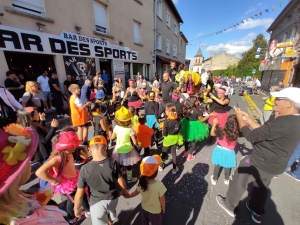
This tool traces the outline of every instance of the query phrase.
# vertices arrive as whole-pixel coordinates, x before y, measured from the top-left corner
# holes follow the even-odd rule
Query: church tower
[[[203,54],[202,56],[202,52],[200,48],[200,46],[196,54],[193,59],[193,70],[194,72],[198,72],[200,74],[202,67],[202,63],[204,59]]]

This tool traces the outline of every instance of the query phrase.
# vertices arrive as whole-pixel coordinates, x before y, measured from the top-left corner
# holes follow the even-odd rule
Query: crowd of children
[[[69,90],[72,94],[70,101],[71,118],[72,124],[77,130],[71,127],[64,128],[61,132],[52,139],[52,151],[47,161],[37,170],[36,175],[42,180],[48,182],[54,193],[68,196],[66,209],[68,216],[69,224],[75,224],[85,217],[92,217],[93,224],[111,224],[115,217],[114,210],[117,203],[111,198],[106,199],[115,189],[112,181],[116,179],[123,189],[122,194],[126,199],[141,194],[142,198],[142,214],[143,224],[162,225],[162,215],[165,211],[166,204],[164,196],[166,189],[162,183],[155,179],[158,172],[164,170],[166,166],[164,162],[167,158],[169,149],[172,157],[172,174],[176,174],[179,170],[177,159],[177,151],[179,147],[184,146],[184,156],[188,162],[194,160],[197,143],[205,140],[209,135],[217,137],[216,142],[217,146],[213,149],[212,161],[215,166],[214,173],[210,180],[214,186],[218,178],[219,171],[223,166],[225,173],[225,184],[229,183],[230,170],[236,166],[235,154],[234,149],[239,133],[239,129],[234,115],[229,116],[226,107],[229,103],[229,99],[225,95],[225,90],[217,87],[214,94],[209,88],[195,86],[191,76],[187,76],[186,91],[184,95],[178,90],[173,90],[172,99],[165,107],[164,113],[159,116],[160,94],[154,90],[147,93],[140,93],[133,80],[129,80],[129,86],[123,99],[116,95],[115,86],[112,91],[112,99],[109,99],[102,89],[93,94],[90,102],[82,104],[79,97],[80,93],[79,85],[71,84]],[[95,218],[91,209],[97,200],[109,200],[111,205],[102,206],[106,211],[110,211],[111,215],[107,218],[107,213],[100,218]],[[107,166],[114,165],[110,169],[115,174],[113,178],[108,178],[109,174],[107,171],[98,171],[90,163],[103,161],[107,158],[111,159]],[[90,120],[94,128],[94,136],[89,144],[89,149],[92,154],[93,160],[89,162],[87,151],[78,150],[79,145],[85,146],[88,142],[88,124]],[[97,177],[106,182],[111,179],[100,197],[96,195],[96,189]],[[136,190],[132,193],[126,192],[126,183],[118,179],[125,175],[128,183],[137,181]],[[82,166],[80,174],[74,164],[74,155],[88,163]],[[162,151],[158,152],[159,142],[158,134],[161,129],[162,135]],[[140,162],[140,171],[133,172],[133,165]],[[150,156],[150,147],[156,150],[157,154]],[[111,152],[107,150],[112,146],[115,139],[115,146]],[[182,83],[184,76],[177,79]],[[133,174],[140,174],[140,177],[134,177]],[[208,120],[212,126],[210,131]]]

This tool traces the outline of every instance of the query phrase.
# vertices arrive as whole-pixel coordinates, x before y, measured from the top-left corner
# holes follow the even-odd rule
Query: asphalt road
[[[211,161],[211,154],[214,146],[207,146],[205,141],[197,144],[196,155],[195,161],[187,162],[183,156],[183,146],[177,153],[177,159],[180,170],[175,176],[171,172],[171,161],[164,171],[159,173],[157,178],[163,182],[167,188],[166,199],[166,212],[163,217],[163,225],[201,225],[205,224],[212,225],[216,224],[220,225],[233,224],[238,225],[255,224],[252,220],[250,214],[245,205],[248,198],[248,191],[252,189],[250,184],[248,190],[244,194],[239,206],[239,211],[236,218],[229,217],[218,205],[215,199],[218,194],[225,196],[228,188],[228,186],[223,183],[225,174],[221,174],[216,186],[211,185],[210,178],[213,172],[213,165]],[[262,224],[279,225],[296,225],[300,223],[300,207],[299,183],[286,175],[282,174],[272,180],[270,187],[269,195],[265,209],[265,213],[262,219]],[[140,211],[140,196],[130,199],[119,198],[119,203],[117,209],[118,217],[115,224],[120,225],[137,225],[141,224]],[[241,109],[251,114],[252,118],[260,118],[253,108],[249,105],[245,98],[236,94],[230,97],[232,107],[238,102]],[[236,149],[238,162],[242,156],[250,153],[252,148],[251,144],[243,138],[240,138]],[[261,110],[263,106],[262,96],[251,96],[252,99]],[[55,195],[54,199],[63,206],[65,198]],[[92,224],[90,219],[86,219],[80,224],[85,225]],[[27,188],[37,183],[37,178],[24,187]],[[131,192],[135,189],[134,184],[126,186]],[[152,154],[161,154],[161,149],[156,150],[152,150]],[[92,127],[90,132],[92,133]]]

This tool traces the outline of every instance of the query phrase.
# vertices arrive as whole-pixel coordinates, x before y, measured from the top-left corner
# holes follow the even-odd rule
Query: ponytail
[[[147,191],[148,187],[147,178],[146,176],[141,175],[139,179],[139,184],[138,184],[144,192]]]

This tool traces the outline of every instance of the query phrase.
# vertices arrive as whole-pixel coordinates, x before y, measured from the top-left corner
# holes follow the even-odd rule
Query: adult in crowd
[[[135,83],[133,79],[128,79],[129,87],[127,88],[123,99],[126,100],[127,98],[128,102],[128,107],[132,106],[136,109],[139,109],[141,107],[142,103],[142,101],[140,97],[138,88],[136,86],[135,88]]]
[[[249,78],[246,84],[248,95],[251,95],[252,93],[253,88],[255,84],[255,82],[250,78]]]
[[[97,70],[95,77],[93,79],[94,92],[97,92],[98,90],[99,81],[103,80],[101,78],[101,73],[98,71]]]
[[[53,72],[51,75],[51,77],[49,80],[49,84],[52,96],[55,102],[56,106],[57,117],[62,117],[69,118],[69,115],[66,114],[64,109],[63,102],[63,97],[64,93],[60,88],[59,84],[58,77],[57,73]]]
[[[171,81],[174,82],[176,81],[176,78],[175,78],[177,74],[176,63],[173,61],[170,62],[170,67],[169,74]]]
[[[47,113],[49,110],[47,103],[45,100],[44,94],[38,88],[38,83],[34,81],[27,81],[26,86],[26,91],[23,96],[22,99],[22,106],[25,107],[29,106],[36,107],[37,107],[39,112],[43,112],[46,110]]]
[[[261,83],[259,79],[258,78],[254,78],[255,86],[255,88],[257,89],[257,93],[259,96],[260,93]]]
[[[52,105],[52,98],[49,84],[49,80],[48,73],[47,71],[43,71],[43,73],[37,78],[37,82],[39,85],[40,89],[43,93],[44,95],[45,101],[49,101],[50,110],[51,109],[55,109]]]
[[[157,88],[161,87],[160,86],[159,79],[157,75],[154,77],[154,81],[153,82],[152,87]]]
[[[82,87],[85,83],[83,76],[84,75],[80,75],[79,77],[79,81],[78,79],[77,84],[78,84],[81,89]]]
[[[283,80],[280,80],[278,84],[279,90],[285,89],[284,88]]]
[[[265,102],[264,108],[263,109],[263,113],[261,114],[260,121],[261,125],[262,125],[267,121],[268,121],[270,117],[272,114],[274,105],[275,97],[271,95],[268,97],[262,97],[262,98]],[[270,88],[270,92],[274,92],[278,90],[277,87],[273,86]]]
[[[101,78],[104,82],[104,86],[106,90],[108,90],[109,76],[106,71],[107,70],[103,70],[101,76]]]
[[[300,104],[300,89],[291,87],[278,92],[271,92],[271,95],[275,97],[274,111],[276,112],[277,117],[273,116],[262,126],[250,118],[248,114],[236,107],[234,108],[240,129],[246,139],[253,143],[253,151],[248,155],[242,158],[238,167],[235,171],[229,186],[226,199],[219,195],[217,198],[218,203],[230,216],[235,217],[235,209],[238,205],[243,194],[246,190],[249,183],[253,184],[250,200],[246,202],[246,206],[251,213],[253,221],[260,224],[264,213],[264,208],[268,195],[268,188],[273,177],[285,171],[289,160],[299,142],[300,124],[300,118],[299,114]],[[252,128],[251,130],[248,126]]]
[[[202,70],[201,68],[201,82],[203,87],[206,87],[207,85],[208,75],[203,68]]]
[[[176,74],[175,80],[176,78],[176,83],[179,84],[183,84],[185,81],[185,75],[184,66],[185,68],[184,64],[181,63],[179,66],[177,76]]]
[[[208,88],[209,85],[211,88],[212,88],[214,84],[213,80],[213,76],[210,70],[207,71],[208,78],[207,79],[207,83],[206,87]]]
[[[291,82],[287,82],[286,86],[284,87],[292,87],[293,85],[292,86]]]
[[[144,77],[141,75],[140,76],[138,71],[138,79],[136,83],[136,86],[138,89],[141,88],[141,87],[143,84]]]
[[[212,103],[210,110],[212,111],[214,116],[211,116],[208,121],[210,125],[211,124],[212,126],[214,118],[217,118],[218,120],[218,126],[222,128],[223,128],[226,122],[229,115],[228,113],[229,109],[228,106],[230,102],[230,100],[229,98],[225,96],[226,92],[226,91],[223,87],[219,88],[217,92],[217,96],[216,96],[211,93],[209,93],[210,97],[211,98],[206,101],[208,103]]]
[[[124,91],[122,86],[123,86],[121,82],[121,78],[119,78],[115,77],[114,80],[114,89],[116,101],[121,102],[124,96]]]
[[[26,81],[25,78],[23,74],[19,74],[18,77],[20,84],[25,86],[26,85]]]
[[[34,157],[34,161],[37,162],[43,163],[50,155],[52,149],[52,145],[51,141],[54,136],[56,131],[59,124],[59,123],[56,119],[52,119],[50,131],[46,127],[46,116],[44,113],[40,113],[36,107],[25,107],[27,108],[22,108],[18,110],[17,117],[17,124],[18,124],[24,127],[29,127],[33,129],[37,132],[39,138],[38,139],[38,150],[35,155]]]
[[[98,135],[93,137],[90,142],[90,151],[94,159],[81,167],[76,194],[74,200],[74,212],[77,218],[82,215],[81,203],[85,192],[85,188],[88,187],[91,193],[90,203],[89,201],[92,224],[97,225],[112,225],[114,220],[116,219],[116,209],[118,202],[118,197],[121,195],[118,191],[121,187],[121,194],[127,196],[128,194],[126,187],[126,183],[123,177],[120,169],[118,163],[114,160],[107,157],[107,140],[102,136]]]
[[[85,84],[82,86],[80,94],[80,100],[82,104],[86,104],[86,103],[91,101],[90,98],[92,90],[91,88],[92,82],[89,80],[85,80]]]
[[[66,80],[64,82],[64,92],[68,94],[70,97],[71,93],[68,89],[71,84],[76,84],[77,82],[75,83],[73,79],[72,81],[72,77],[71,75],[67,75],[66,78]]]
[[[22,85],[19,81],[19,80],[16,75],[15,72],[11,71],[7,71],[6,73],[7,79],[5,79],[4,83],[6,88],[14,97],[18,102],[22,96],[24,89],[24,85]]]
[[[3,87],[0,86],[0,129],[1,129],[9,124],[14,123],[15,123],[17,118],[16,111],[21,108],[23,107],[8,90]]]

